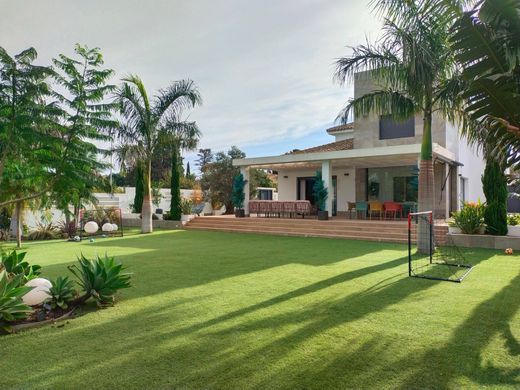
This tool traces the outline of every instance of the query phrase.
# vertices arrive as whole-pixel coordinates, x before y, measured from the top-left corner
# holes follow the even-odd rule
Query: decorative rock
[[[33,287],[33,289],[22,297],[23,302],[29,306],[33,306],[41,304],[48,298],[50,297],[49,290],[52,286],[51,282],[49,280],[42,278],[36,278],[27,282],[26,285],[27,286]]]
[[[90,221],[85,224],[84,229],[86,233],[92,234],[97,232],[99,228],[98,224],[94,221]]]
[[[112,231],[117,231],[118,229],[118,225],[116,224],[112,224]]]
[[[103,224],[102,229],[103,232],[109,232],[113,231],[113,226],[112,224],[107,222],[108,223]]]

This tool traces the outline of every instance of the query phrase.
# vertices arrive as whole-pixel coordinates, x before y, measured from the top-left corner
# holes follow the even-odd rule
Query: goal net
[[[80,212],[79,236],[80,240],[89,237],[111,237],[116,236],[123,237],[123,228],[122,209],[114,207],[110,208],[98,208],[89,210],[83,209]]]
[[[450,236],[435,237],[435,226],[432,211],[421,212],[410,213],[408,217],[408,256],[409,276],[428,279],[457,282],[461,282],[468,274],[472,270],[472,265],[467,262],[462,252],[454,243]]]

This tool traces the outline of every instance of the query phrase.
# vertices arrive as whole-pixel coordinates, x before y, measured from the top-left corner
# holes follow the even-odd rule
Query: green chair
[[[356,215],[359,219],[360,212],[361,214],[363,219],[365,219],[367,218],[368,208],[368,202],[362,201],[358,201],[360,202],[356,202]]]

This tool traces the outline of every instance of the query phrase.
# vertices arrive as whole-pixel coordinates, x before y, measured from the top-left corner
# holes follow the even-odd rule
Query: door
[[[313,190],[315,179],[314,177],[297,177],[297,200],[309,200],[312,206],[316,206],[315,201]],[[332,196],[332,214],[333,216],[337,215],[337,176],[332,176],[332,194],[329,190],[329,196]]]

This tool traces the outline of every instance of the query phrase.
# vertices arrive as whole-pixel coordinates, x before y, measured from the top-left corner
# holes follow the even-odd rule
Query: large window
[[[377,200],[381,202],[390,201],[401,202],[405,202],[409,201],[416,202],[418,198],[418,170],[416,166],[403,166],[399,167],[373,168],[368,168],[367,193],[368,200]]]
[[[380,134],[379,136],[380,140],[400,138],[409,137],[413,137],[415,134],[415,120],[413,116],[407,120],[403,121],[397,121],[393,119],[390,115],[380,116],[379,128]]]

